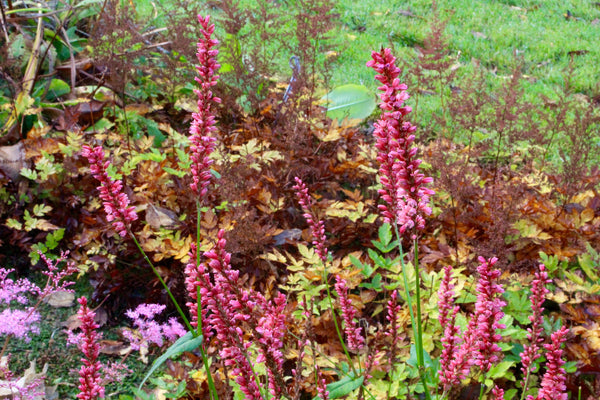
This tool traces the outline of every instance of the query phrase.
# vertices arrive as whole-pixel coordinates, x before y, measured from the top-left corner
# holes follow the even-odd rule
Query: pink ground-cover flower
[[[356,311],[349,299],[346,281],[336,274],[336,279],[335,288],[339,299],[342,317],[344,324],[344,330],[348,344],[348,348],[353,351],[357,351],[364,346],[364,339],[362,335],[362,329],[360,328],[355,320]]]
[[[524,386],[523,390],[527,390],[526,386],[527,377],[530,372],[535,372],[532,367],[534,362],[542,355],[539,352],[541,344],[544,340],[542,336],[543,332],[543,309],[542,305],[549,290],[545,286],[553,281],[550,280],[544,265],[540,263],[539,270],[535,274],[535,279],[533,279],[530,299],[532,306],[532,315],[528,316],[532,323],[531,327],[527,328],[528,333],[527,336],[528,342],[524,346],[524,350],[520,353],[522,365],[522,370],[524,377]]]
[[[98,187],[103,205],[107,216],[107,220],[112,223],[115,230],[123,237],[127,235],[127,230],[133,221],[137,220],[137,215],[133,206],[129,206],[130,200],[123,191],[123,186],[121,180],[115,180],[108,175],[107,170],[110,164],[110,161],[105,161],[104,152],[100,145],[92,149],[89,145],[83,145],[82,155],[88,159],[93,177],[101,183]]]
[[[146,304],[144,303],[137,306],[135,310],[128,310],[126,314],[133,322],[136,332],[127,329],[123,331],[123,336],[129,340],[133,350],[139,350],[140,346],[145,342],[159,346],[163,345],[165,336],[168,340],[173,341],[186,334],[184,327],[174,318],[171,318],[168,323],[161,324],[154,320],[155,317],[163,312],[166,306],[158,304]]]
[[[3,303],[7,305],[14,301],[20,304],[27,304],[29,301],[26,294],[35,294],[39,289],[38,287],[25,278],[20,278],[15,281],[12,279],[8,278],[10,273],[14,272],[14,269],[10,269],[0,268],[0,304]]]
[[[30,334],[34,334],[36,335],[40,333],[39,324],[41,320],[41,315],[32,306],[24,310],[16,309],[5,309],[0,314],[0,335],[14,335],[16,338],[25,340],[26,342],[30,342],[31,338]]]
[[[190,148],[192,163],[191,167],[192,179],[191,188],[200,198],[206,195],[211,178],[210,166],[214,163],[210,157],[215,148],[215,139],[211,134],[216,131],[215,118],[211,109],[212,103],[218,103],[222,101],[213,95],[211,87],[216,85],[219,77],[216,73],[220,66],[215,59],[219,51],[213,48],[218,45],[218,41],[212,38],[215,28],[214,24],[210,24],[210,16],[203,17],[198,14],[198,20],[201,26],[201,37],[197,46],[197,56],[199,63],[197,67],[198,76],[194,79],[200,84],[200,89],[196,89],[198,112],[192,114],[193,119],[190,130]]]
[[[565,341],[568,330],[564,325],[562,328],[551,335],[551,343],[543,345],[546,351],[546,371],[544,374],[540,385],[541,387],[536,397],[528,396],[527,400],[568,400],[568,395],[566,392],[566,376],[563,366],[565,362],[562,358],[562,351],[561,346]]]
[[[380,91],[380,107],[383,111],[381,117],[375,125],[374,135],[377,139],[376,147],[378,151],[377,160],[380,166],[379,173],[380,181],[383,187],[379,192],[386,204],[378,205],[386,222],[397,223],[400,233],[416,229],[423,229],[425,224],[424,216],[430,215],[432,210],[429,206],[429,199],[435,192],[424,185],[432,182],[432,178],[424,176],[419,167],[422,161],[416,157],[418,149],[413,147],[415,127],[409,122],[405,120],[405,116],[413,110],[403,104],[409,97],[406,91],[407,86],[400,83],[399,76],[401,71],[395,64],[396,58],[391,54],[391,50],[386,48],[378,52],[372,52],[372,59],[366,65],[373,68],[378,74],[374,77],[381,82]]]
[[[88,308],[86,297],[82,297],[77,300],[80,306],[78,313],[78,317],[81,323],[81,327],[82,333],[78,345],[85,357],[81,360],[83,364],[79,371],[80,378],[79,379],[80,384],[78,387],[80,392],[76,397],[81,400],[95,400],[99,398],[104,398],[104,389],[100,375],[100,371],[102,366],[98,359],[100,348],[98,343],[99,335],[95,330],[99,327],[94,320],[95,313]]]
[[[313,215],[312,209],[312,202],[307,187],[301,179],[297,177],[294,178],[296,183],[293,187],[304,214],[303,215],[310,227],[314,239],[312,243],[315,247],[315,251],[323,263],[326,264],[328,256],[328,251],[325,245],[326,242],[325,229],[323,221],[319,220]]]
[[[493,268],[498,259],[494,257],[488,260],[479,256],[480,265],[477,269],[479,276],[477,287],[477,300],[475,306],[475,317],[477,320],[477,329],[475,335],[475,347],[477,354],[474,364],[480,367],[483,373],[487,373],[493,364],[497,362],[501,353],[501,349],[497,343],[503,338],[496,331],[506,327],[498,321],[504,316],[502,308],[507,304],[499,297],[505,290],[496,282],[500,275],[500,270]]]

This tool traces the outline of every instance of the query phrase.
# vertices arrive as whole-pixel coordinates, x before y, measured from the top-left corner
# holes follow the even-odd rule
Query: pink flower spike
[[[504,390],[498,387],[499,386],[494,386],[493,390],[492,391],[492,396],[493,396],[491,400],[504,400]]]
[[[527,329],[528,332],[527,336],[528,342],[524,347],[524,351],[520,353],[522,365],[522,370],[524,378],[523,387],[523,391],[527,390],[526,385],[528,373],[535,372],[533,369],[533,364],[541,355],[539,352],[543,339],[542,335],[543,331],[543,316],[542,314],[544,309],[542,305],[545,299],[545,295],[550,292],[545,286],[551,282],[543,264],[540,264],[539,271],[535,273],[535,278],[532,283],[531,295],[530,298],[532,306],[532,315],[528,317],[532,323],[531,327]]]
[[[192,115],[193,120],[190,129],[190,149],[192,162],[191,169],[193,183],[189,187],[201,198],[206,195],[211,178],[210,166],[214,163],[210,157],[215,148],[215,139],[211,134],[216,131],[215,118],[211,109],[211,103],[220,103],[221,101],[218,97],[214,97],[210,87],[216,85],[219,77],[216,72],[220,67],[216,60],[218,51],[213,48],[218,44],[218,40],[211,38],[215,28],[214,24],[209,24],[210,16],[203,17],[198,14],[198,20],[201,26],[201,37],[197,46],[197,56],[199,64],[197,68],[198,75],[195,79],[200,85],[200,89],[196,90],[198,111]]]
[[[406,91],[407,86],[399,81],[400,70],[395,64],[396,59],[391,53],[390,49],[385,48],[379,52],[372,52],[372,59],[366,65],[373,68],[378,74],[374,77],[381,82],[380,91],[380,107],[383,111],[379,121],[375,123],[374,135],[377,139],[376,147],[378,151],[377,160],[380,164],[379,173],[380,183],[384,187],[378,191],[385,203],[379,206],[385,221],[398,224],[400,233],[424,229],[425,223],[424,216],[430,215],[432,211],[429,205],[429,199],[435,192],[423,186],[432,182],[432,177],[426,177],[419,169],[422,160],[416,158],[417,148],[412,146],[415,138],[414,133],[417,128],[403,118],[411,112],[411,108],[403,105],[409,97]]]
[[[322,374],[320,369],[318,365],[314,368],[316,368],[317,389],[318,395],[321,400],[328,400],[329,398],[329,392],[327,389],[326,385],[326,381]]]
[[[99,336],[96,330],[99,326],[94,322],[95,313],[88,308],[86,297],[82,297],[77,300],[81,306],[78,312],[78,317],[81,323],[82,334],[79,346],[85,356],[82,360],[83,364],[80,369],[79,388],[80,392],[76,397],[81,400],[95,400],[99,398],[104,398],[104,389],[100,375],[100,371],[102,366],[98,359],[100,347],[98,343]]]
[[[402,308],[398,303],[398,291],[394,290],[390,295],[390,299],[387,304],[387,314],[386,319],[389,324],[389,330],[384,334],[391,338],[390,349],[389,347],[388,355],[390,363],[393,364],[397,361],[393,358],[395,358],[396,350],[400,337],[399,338],[400,329],[398,321],[398,317],[400,313]]]
[[[362,336],[362,330],[358,325],[354,319],[356,312],[355,308],[352,305],[348,297],[348,289],[346,285],[346,281],[342,279],[339,275],[336,275],[336,281],[335,288],[338,294],[340,305],[342,312],[342,318],[344,321],[344,329],[348,343],[348,348],[353,351],[357,351],[364,346],[364,339]]]
[[[452,267],[447,265],[444,269],[444,276],[440,285],[438,306],[439,310],[439,321],[444,333],[441,340],[443,349],[440,361],[439,379],[445,391],[449,390],[452,386],[457,384],[462,378],[458,375],[461,371],[455,370],[452,362],[459,351],[459,347],[461,342],[460,335],[460,329],[455,322],[459,307],[454,305],[454,286],[451,282]]]
[[[312,243],[315,247],[315,251],[325,266],[326,262],[327,264],[328,251],[325,245],[326,242],[325,229],[323,221],[319,220],[313,215],[311,207],[312,207],[312,201],[308,192],[308,189],[304,183],[300,178],[295,177],[296,184],[293,187],[304,214],[303,215],[310,227],[314,239]]]
[[[551,343],[543,345],[546,351],[546,371],[543,376],[540,389],[537,396],[536,400],[568,400],[568,395],[566,392],[566,379],[564,367],[562,367],[565,362],[562,358],[562,351],[561,346],[565,341],[568,330],[565,326],[551,335]]]
[[[122,181],[115,180],[108,175],[107,169],[110,164],[110,161],[104,161],[104,151],[100,145],[92,149],[91,146],[83,145],[82,155],[88,159],[93,177],[100,182],[99,190],[101,199],[107,216],[107,221],[112,222],[114,228],[121,237],[125,237],[128,229],[133,221],[137,220],[137,215],[133,206],[129,206],[129,199],[123,191]]]
[[[505,290],[496,282],[500,275],[500,270],[492,269],[497,261],[495,257],[487,260],[482,257],[478,257],[481,264],[477,269],[479,275],[479,279],[476,290],[478,294],[475,309],[475,313],[474,317],[477,321],[477,329],[475,335],[476,340],[475,343],[477,354],[474,364],[480,367],[483,373],[487,373],[493,364],[500,360],[501,349],[497,343],[503,338],[497,332],[498,329],[503,329],[506,327],[498,321],[504,316],[502,308],[507,304],[499,297]]]

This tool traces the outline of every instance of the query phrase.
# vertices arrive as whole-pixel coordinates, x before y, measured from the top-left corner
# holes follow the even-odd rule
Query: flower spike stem
[[[188,319],[179,305],[166,283],[141,246],[133,232],[129,231],[129,235],[136,245],[138,249],[157,277],[165,289],[170,299],[175,306],[188,331],[192,333],[194,337],[198,337],[201,331],[201,327],[197,330],[192,327]],[[211,394],[211,399],[216,400],[218,399],[218,397],[212,376],[209,369],[207,357],[203,346],[200,346],[200,350],[201,354],[207,374],[208,382]],[[200,317],[199,319],[199,327],[200,325]]]
[[[431,400],[431,396],[429,390],[426,379],[422,338],[421,310],[420,303],[420,285],[418,261],[418,255],[417,251],[418,245],[417,239],[414,240],[415,252],[416,294],[417,316],[415,317],[412,304],[413,304],[408,281],[406,269],[406,265],[404,261],[404,257],[398,225],[394,221],[393,225],[396,237],[398,241],[398,246],[402,271],[403,280],[405,291],[406,299],[409,310],[415,343],[419,376],[424,389],[425,396],[427,400]]]
[[[197,337],[197,333],[190,324],[189,321],[183,312],[166,283],[141,246],[139,242],[133,233],[134,232],[129,231],[129,235],[132,239],[140,252],[153,271],[167,292],[169,297],[175,306],[179,314],[183,320],[186,327],[189,331],[193,333],[194,337]]]

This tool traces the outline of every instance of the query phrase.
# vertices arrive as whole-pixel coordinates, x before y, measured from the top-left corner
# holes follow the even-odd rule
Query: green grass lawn
[[[530,76],[536,87],[535,91],[547,92],[553,85],[562,84],[563,72],[573,58],[575,70],[574,89],[588,94],[598,89],[600,70],[600,6],[588,1],[493,1],[449,0],[437,4],[441,20],[448,20],[446,32],[449,53],[463,67],[477,60],[490,71],[500,76],[509,73],[516,54],[523,57],[525,64],[524,74]],[[359,82],[369,86],[374,85],[371,72],[364,65],[372,49],[393,45],[401,59],[410,60],[416,57],[416,46],[422,45],[424,38],[428,35],[433,14],[431,1],[418,0],[412,1],[383,0],[373,3],[350,1],[337,1],[336,12],[340,14],[339,23],[333,35],[335,43],[340,49],[333,76],[334,85]]]
[[[527,0],[448,0],[437,3],[440,20],[447,21],[445,34],[449,55],[456,60],[458,68],[457,78],[470,74],[472,62],[477,62],[489,72],[491,81],[497,78],[502,80],[515,64],[515,55],[522,57],[525,75],[532,84],[526,91],[552,95],[554,86],[563,84],[564,73],[572,59],[574,70],[573,90],[589,95],[599,92],[600,60],[600,2],[587,1]],[[376,88],[372,71],[364,65],[370,58],[370,51],[392,46],[401,61],[408,63],[417,58],[418,50],[431,30],[434,13],[431,0],[382,0],[375,2],[364,2],[353,0],[337,0],[333,11],[335,26],[330,33],[330,44],[334,53],[326,56],[335,60],[331,65],[331,87],[354,83]],[[281,16],[284,26],[294,27],[289,17],[298,7],[295,0],[269,2],[272,9]],[[276,78],[287,82],[290,75],[288,60],[291,54],[273,52],[273,62],[280,65]],[[148,2],[135,2],[139,15],[155,16],[156,9]],[[259,2],[255,0],[240,0],[240,9],[257,11]],[[219,8],[206,7],[204,12],[219,17]],[[162,0],[162,4],[168,11],[173,0]],[[217,32],[221,29],[217,21]],[[253,28],[247,27],[246,34]]]

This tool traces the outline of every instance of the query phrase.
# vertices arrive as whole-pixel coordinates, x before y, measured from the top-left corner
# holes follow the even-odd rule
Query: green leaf
[[[22,228],[22,223],[12,218],[8,218],[5,225],[10,228],[12,229],[21,230]]]
[[[327,103],[327,116],[333,119],[343,120],[344,118],[353,119],[363,119],[369,116],[374,110],[376,105],[375,98],[369,89],[362,85],[351,84],[342,86],[336,88],[321,99]]]
[[[180,178],[183,178],[186,174],[187,173],[186,171],[176,170],[172,168],[168,167],[163,167],[163,169],[164,171],[176,176]]]
[[[386,246],[389,245],[392,238],[392,234],[391,227],[389,223],[384,223],[379,227],[378,234],[379,240],[382,244]]]
[[[22,168],[20,172],[21,175],[31,180],[36,180],[38,176],[36,171],[28,168]]]
[[[33,213],[34,215],[40,217],[44,216],[45,214],[52,210],[52,207],[47,205],[40,204],[36,204],[35,206],[34,204]]]
[[[511,361],[502,361],[498,363],[493,365],[492,366],[486,376],[486,385],[488,382],[492,384],[494,380],[503,378],[509,380],[514,381],[515,379],[514,374],[508,370],[516,364]]]
[[[202,335],[195,337],[193,336],[192,332],[188,332],[188,333],[180,338],[168,348],[164,354],[157,358],[148,372],[142,381],[139,386],[140,389],[148,378],[154,373],[154,371],[168,359],[176,356],[184,352],[192,351],[193,350],[200,346],[203,340],[203,336]]]
[[[63,238],[65,230],[64,228],[60,228],[55,231],[48,234],[46,238],[46,246],[51,250],[55,249],[62,238]]]
[[[52,79],[49,86],[47,91],[46,98],[51,101],[56,99],[71,92],[71,86],[64,81],[60,79]]]
[[[360,269],[364,276],[368,278],[376,269],[377,268],[373,268],[368,264],[364,264],[354,256],[349,254],[349,258],[352,263],[356,268]]]
[[[578,261],[579,265],[584,272],[588,278],[594,282],[599,282],[600,279],[594,270],[598,269],[597,268],[592,257],[589,253],[585,253],[585,254],[578,256]]]
[[[370,283],[364,282],[363,282],[358,286],[363,287],[368,289],[372,289],[380,292],[381,288],[381,282],[382,278],[381,274],[378,273],[372,278]]]
[[[327,389],[329,393],[329,398],[334,399],[342,397],[349,394],[354,390],[361,386],[364,380],[364,376],[361,375],[357,377],[347,376],[336,382],[327,385]],[[319,396],[315,396],[312,400],[317,400],[321,398]]]
[[[106,118],[101,118],[93,125],[85,130],[85,132],[90,133],[94,132],[97,133],[103,133],[108,130],[112,128],[115,124],[108,119]]]

